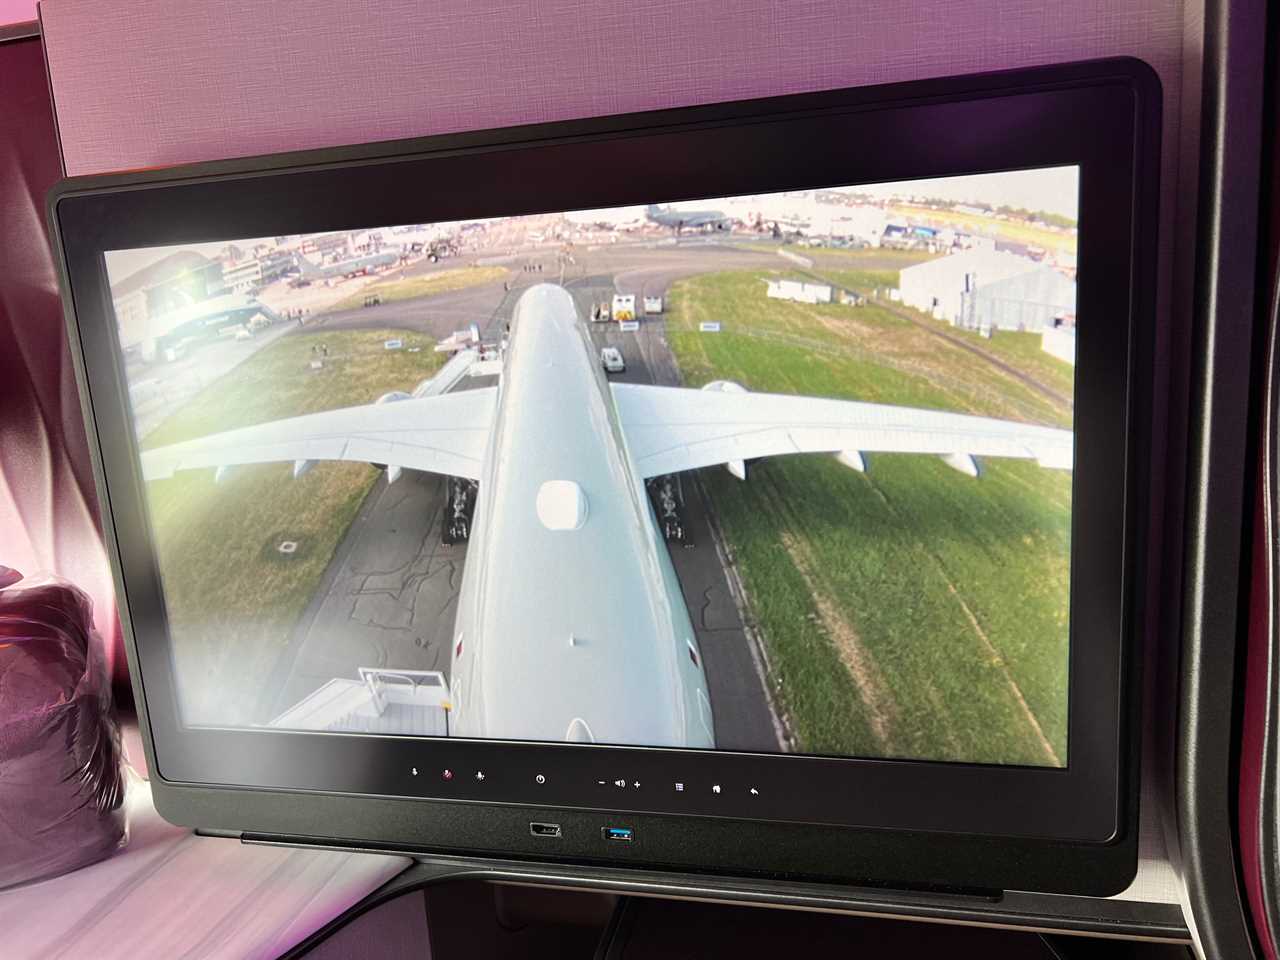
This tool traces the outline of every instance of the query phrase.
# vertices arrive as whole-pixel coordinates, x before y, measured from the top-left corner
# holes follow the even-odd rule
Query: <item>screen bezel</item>
[[[227,827],[250,797],[287,796],[303,804],[330,795],[439,801],[483,819],[501,807],[623,812],[671,821],[743,821],[832,837],[905,830],[923,838],[958,835],[1002,841],[1009,848],[1131,848],[1135,807],[1132,643],[1141,497],[1145,490],[1144,371],[1134,361],[1149,336],[1153,289],[1154,156],[1159,114],[1158,82],[1135,60],[1095,64],[816,94],[235,161],[62,183],[49,197],[50,220],[62,252],[64,296],[82,385],[129,656],[158,804],[191,825]],[[1079,314],[1123,317],[1108,325],[1084,323],[1078,331],[1076,412],[1077,462],[1073,485],[1068,760],[1066,769],[497,741],[466,741],[184,728],[179,720],[161,600],[102,257],[104,250],[636,204],[1060,165],[1080,166]],[[225,797],[225,814],[197,822],[182,814],[182,796],[208,795]],[[408,774],[412,769],[485,769],[485,784]],[[617,774],[655,788],[620,792],[596,784]],[[651,862],[686,863],[678,847],[649,846]],[[377,832],[349,825],[317,835],[360,838]],[[415,184],[449,183],[449,193],[415,196]],[[660,788],[676,780],[700,785],[678,796]],[[935,864],[930,883],[964,874]],[[841,875],[831,864],[813,863],[812,875]],[[713,797],[712,781],[736,787]],[[236,829],[254,830],[253,817],[244,815]]]

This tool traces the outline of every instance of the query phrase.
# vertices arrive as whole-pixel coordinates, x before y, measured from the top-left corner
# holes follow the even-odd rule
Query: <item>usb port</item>
[[[537,822],[530,822],[530,833],[535,837],[558,838],[562,836],[561,826],[555,823]]]
[[[602,837],[607,840],[613,841],[628,842],[632,841],[634,837],[634,832],[632,828],[622,827],[606,827],[602,829]]]

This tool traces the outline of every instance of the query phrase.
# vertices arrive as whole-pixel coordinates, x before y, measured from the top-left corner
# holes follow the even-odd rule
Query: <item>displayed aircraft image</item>
[[[689,210],[678,210],[649,204],[645,209],[646,216],[649,221],[660,225],[673,228],[678,233],[685,228],[695,229],[708,227],[720,230],[728,229],[732,219],[720,211],[708,210],[695,211]]]
[[[744,480],[751,460],[790,454],[834,454],[847,467],[864,471],[868,452],[936,455],[958,471],[977,478],[979,457],[1027,458],[1046,468],[1073,469],[1072,431],[965,414],[797,395],[754,393],[731,381],[717,380],[699,389],[607,381],[588,328],[568,291],[554,284],[537,284],[522,294],[513,311],[510,336],[496,385],[449,394],[428,389],[385,395],[375,403],[273,421],[147,450],[141,455],[145,480],[159,480],[187,470],[286,461],[299,477],[320,460],[386,464],[390,482],[406,469],[440,474],[478,485],[450,652],[449,689],[437,691],[449,736],[714,748],[716,735],[702,653],[666,545],[649,501],[646,481],[718,464]],[[683,218],[693,216],[650,208],[648,214]]]

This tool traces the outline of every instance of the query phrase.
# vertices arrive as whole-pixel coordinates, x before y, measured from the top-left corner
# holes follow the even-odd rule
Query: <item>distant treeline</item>
[[[1011,217],[1016,217],[1028,220],[1038,220],[1048,225],[1068,229],[1073,229],[1077,227],[1077,221],[1069,217],[1044,211],[1035,211],[1018,207],[1000,206],[994,208],[994,212]]]
[[[1077,229],[1077,220],[1066,216],[1044,211],[1004,205],[995,206],[987,203],[954,201],[940,198],[929,198],[923,201],[926,205],[948,208],[959,206],[983,211],[989,214],[999,214],[1012,218],[1041,222],[1048,225],[1066,229]]]

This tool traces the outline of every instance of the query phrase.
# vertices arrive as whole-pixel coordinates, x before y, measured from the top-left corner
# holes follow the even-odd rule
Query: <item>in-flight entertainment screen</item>
[[[606,744],[1059,767],[1068,765],[1068,646],[1079,167],[1072,166],[627,207],[108,251],[106,262],[184,724],[201,727]]]

